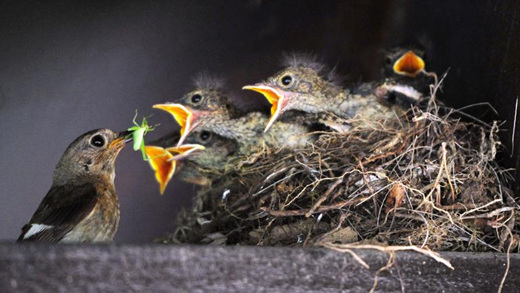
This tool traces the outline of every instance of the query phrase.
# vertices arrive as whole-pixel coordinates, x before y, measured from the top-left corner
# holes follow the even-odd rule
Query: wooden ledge
[[[273,292],[288,291],[329,291],[348,290],[352,292],[368,292],[373,285],[376,272],[387,264],[390,255],[380,252],[356,250],[357,254],[371,267],[366,269],[350,255],[321,248],[235,247],[139,245],[19,245],[6,243],[0,245],[0,286],[2,292],[31,292],[35,291],[54,292],[104,292],[125,291],[166,292],[170,291],[185,292],[241,292],[269,290]],[[398,252],[392,267],[378,274],[377,291],[392,292],[435,292],[439,291],[454,292],[496,292],[505,271],[507,258],[505,254],[483,253],[442,253],[442,257],[449,260],[456,270],[450,269],[427,256],[412,252]],[[511,265],[503,292],[512,292],[520,288],[520,256],[512,253],[510,260]]]

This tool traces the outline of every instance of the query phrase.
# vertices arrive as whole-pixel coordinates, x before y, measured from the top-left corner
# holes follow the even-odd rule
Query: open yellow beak
[[[398,59],[394,64],[393,68],[394,72],[401,75],[405,75],[415,77],[419,72],[423,71],[425,67],[425,63],[423,59],[415,54],[414,52],[410,50]]]
[[[196,144],[184,144],[179,146],[167,148],[166,150],[172,154],[172,156],[169,160],[171,161],[175,160],[179,160],[186,157],[195,152],[204,150],[206,148],[202,145]]]
[[[173,157],[173,155],[162,147],[152,146],[145,146],[145,152],[149,159],[149,163],[152,169],[154,170],[156,179],[160,186],[160,191],[161,195],[164,194],[165,189],[167,185],[171,179],[175,171],[176,165],[176,160],[171,160]]]
[[[272,125],[280,115],[281,113],[284,97],[274,88],[269,86],[261,85],[249,85],[242,88],[246,90],[252,90],[262,94],[272,105],[271,110],[271,116],[267,125],[264,132],[267,132]]]
[[[181,104],[173,103],[171,104],[157,104],[152,107],[154,108],[161,109],[171,114],[180,126],[181,128],[180,132],[181,136],[178,142],[178,146],[181,145],[191,130],[192,123],[193,117],[193,112],[183,105]]]

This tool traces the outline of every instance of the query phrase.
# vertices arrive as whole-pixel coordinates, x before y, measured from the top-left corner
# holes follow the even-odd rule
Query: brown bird
[[[117,133],[107,129],[96,129],[82,135],[71,143],[61,158],[55,169],[51,188],[28,223],[23,227],[18,242],[32,241],[37,242],[107,242],[112,240],[117,230],[120,217],[119,203],[114,184],[115,172],[115,162],[118,154],[128,140],[129,131]]]
[[[301,121],[285,121],[276,123],[273,127],[273,131],[268,134],[263,134],[264,126],[270,118],[261,112],[253,112],[241,115],[237,108],[233,106],[222,89],[219,83],[206,80],[196,82],[196,89],[188,93],[177,103],[170,103],[154,105],[154,107],[167,111],[173,116],[181,127],[180,145],[192,131],[208,131],[238,142],[240,146],[240,153],[248,154],[262,148],[264,144],[270,147],[296,147],[306,145],[312,137],[308,135],[310,128]]]
[[[285,69],[270,77],[267,81],[243,87],[243,89],[253,90],[263,94],[272,105],[271,112],[271,118],[265,129],[270,128],[277,119],[285,112],[289,110],[297,110],[309,113],[330,114],[344,119],[361,118],[366,121],[381,120],[395,116],[394,109],[382,104],[379,98],[372,93],[357,93],[339,86],[335,80],[334,75],[327,71],[323,65],[315,61],[315,57],[303,55],[293,55],[285,60]]]
[[[161,194],[163,194],[166,187],[173,176],[187,182],[199,185],[210,185],[211,181],[210,174],[224,171],[228,163],[236,153],[238,148],[236,141],[224,138],[207,131],[195,132],[187,138],[186,144],[173,147],[149,146],[145,146],[145,150],[150,159],[150,164],[156,174],[156,178],[160,185]],[[176,135],[171,134],[157,141],[158,144],[169,144],[175,141]]]

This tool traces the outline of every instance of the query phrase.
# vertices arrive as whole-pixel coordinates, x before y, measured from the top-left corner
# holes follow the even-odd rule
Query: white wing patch
[[[31,224],[31,228],[26,232],[23,238],[24,239],[26,239],[42,231],[53,228],[55,226],[40,224]]]
[[[413,88],[413,87],[405,85],[395,84],[397,85],[384,85],[383,87],[387,88],[388,90],[397,92],[402,94],[412,99],[413,100],[418,101],[422,99],[422,94]]]

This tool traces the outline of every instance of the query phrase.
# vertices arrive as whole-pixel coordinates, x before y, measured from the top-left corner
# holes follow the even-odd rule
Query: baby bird
[[[169,147],[164,146],[164,144],[169,145],[175,140],[175,135],[169,135],[154,143],[162,146],[146,146],[145,151],[150,159],[150,164],[155,173],[157,181],[159,182],[161,194],[163,194],[167,185],[173,176],[176,176],[183,181],[200,185],[210,185],[211,181],[208,174],[221,172],[225,170],[229,161],[237,151],[238,147],[237,143],[232,140],[224,138],[207,131],[201,131],[191,134],[186,141],[187,143],[179,146]]]
[[[189,134],[196,130],[207,130],[210,125],[220,133],[227,132],[225,136],[238,136],[239,134],[230,133],[229,128],[223,124],[242,115],[237,108],[229,101],[227,95],[223,94],[222,81],[215,78],[211,78],[206,75],[201,75],[196,78],[195,83],[195,89],[189,92],[182,97],[175,103],[158,104],[153,107],[166,111],[172,115],[181,127],[181,136],[177,145],[181,145]]]
[[[267,134],[263,133],[265,123],[268,121],[269,117],[259,112],[253,112],[242,115],[231,103],[224,92],[220,83],[207,78],[196,81],[196,89],[188,93],[177,103],[170,103],[154,105],[154,107],[167,111],[173,116],[181,127],[181,137],[179,144],[183,143],[190,133],[194,131],[209,131],[226,138],[239,142],[241,153],[248,154],[262,148],[264,144],[271,147],[296,147],[306,145],[312,137],[307,134],[311,131],[309,127],[297,121],[287,121],[276,123],[273,127],[272,133]]]
[[[112,240],[117,230],[120,217],[119,203],[114,184],[115,172],[115,162],[119,153],[124,146],[130,133],[126,131],[117,133],[107,129],[96,129],[82,135],[72,142],[62,156],[54,171],[54,176],[52,186],[27,224],[23,227],[18,242],[107,242]]]
[[[326,114],[331,114],[344,119],[361,118],[366,121],[387,119],[396,115],[393,108],[383,105],[378,97],[370,91],[363,90],[353,91],[345,89],[338,85],[332,73],[327,71],[323,65],[317,62],[312,56],[300,55],[293,55],[285,60],[285,68],[264,82],[253,85],[244,86],[243,89],[253,90],[263,94],[272,105],[271,110],[271,117],[266,126],[266,130],[270,129],[276,120],[288,110],[299,110],[307,113]]]
[[[186,145],[182,148],[176,148],[173,153],[167,150],[175,146],[180,138],[180,134],[177,132],[172,132],[145,146],[145,150],[150,166],[155,173],[155,177],[159,185],[161,195],[164,194],[165,189],[179,167],[176,160],[172,160],[174,156],[180,154],[194,152],[205,147],[198,145]]]
[[[424,60],[425,52],[419,49],[399,48],[388,49],[384,57],[384,63],[382,70],[383,81],[375,91],[377,95],[391,102],[402,102],[410,104],[416,104],[430,95],[430,85],[435,85],[437,82],[437,75],[432,72],[427,72],[425,69],[426,64]]]
[[[199,151],[190,153],[184,153],[181,155],[176,155],[173,159],[177,161],[180,161],[186,164],[186,169],[195,168],[202,171],[207,174],[225,172],[229,166],[229,162],[235,158],[238,153],[238,145],[236,141],[220,136],[208,131],[200,131],[192,133],[186,140],[187,145],[196,145],[203,146]],[[208,185],[195,182],[185,175],[185,168],[180,173],[180,179],[200,185]],[[183,148],[183,145],[169,149],[173,152],[178,152],[175,148]]]

